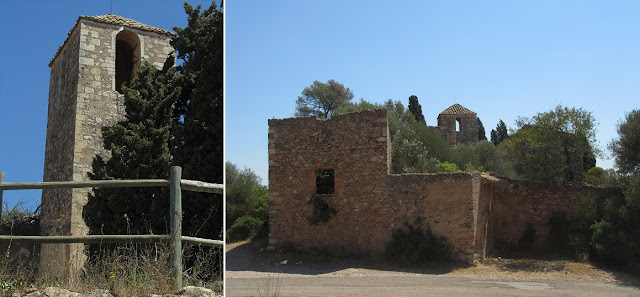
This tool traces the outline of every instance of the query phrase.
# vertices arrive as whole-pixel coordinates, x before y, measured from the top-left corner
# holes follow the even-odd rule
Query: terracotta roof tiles
[[[92,20],[98,22],[116,25],[124,26],[135,29],[167,35],[173,35],[173,33],[169,31],[155,27],[143,24],[137,21],[120,16],[111,14],[96,16],[80,16],[79,19],[85,19]]]
[[[466,108],[459,104],[454,104],[446,109],[439,114],[442,115],[476,115],[476,113]]]

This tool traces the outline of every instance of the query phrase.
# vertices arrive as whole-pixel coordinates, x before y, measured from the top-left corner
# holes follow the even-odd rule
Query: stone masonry
[[[430,174],[390,174],[391,162],[386,110],[376,110],[335,116],[328,120],[305,118],[269,119],[269,199],[270,245],[288,246],[303,250],[320,250],[337,254],[366,255],[381,255],[394,229],[403,227],[404,222],[429,226],[437,236],[445,235],[457,259],[469,262],[505,248],[516,246],[525,232],[528,221],[536,231],[533,247],[544,247],[550,233],[548,223],[556,211],[567,214],[569,229],[575,225],[575,209],[578,201],[586,195],[604,196],[607,190],[580,185],[553,185],[504,179],[488,173],[470,172]],[[309,220],[314,208],[308,201],[314,196],[319,197],[338,212],[326,222],[315,225],[310,224]],[[316,171],[320,170],[332,170],[334,187],[332,194],[316,194]]]
[[[124,35],[128,36],[126,40],[133,49],[132,61],[128,61],[136,70],[141,60],[146,60],[158,67],[162,66],[169,55],[174,51],[169,42],[173,33],[115,15],[83,16],[79,17],[64,43],[58,50],[49,64],[51,71],[49,93],[49,103],[44,175],[43,181],[78,181],[87,180],[93,158],[97,153],[108,159],[108,154],[102,147],[101,127],[115,124],[124,118],[123,96],[116,91],[116,58],[121,56],[116,49],[116,42]],[[89,231],[82,218],[82,209],[87,202],[87,197],[90,189],[65,189],[63,190],[43,190],[41,228],[43,235],[85,235]],[[54,245],[48,244],[42,246],[41,269],[61,269],[66,273],[82,265],[84,261],[81,244]],[[126,34],[118,35],[125,30]]]
[[[449,145],[454,145],[467,142],[478,142],[478,133],[477,114],[459,104],[454,104],[440,113],[437,119],[439,132],[447,141]]]

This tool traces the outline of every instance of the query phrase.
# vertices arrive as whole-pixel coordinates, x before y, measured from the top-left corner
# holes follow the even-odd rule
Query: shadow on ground
[[[390,263],[381,258],[366,258],[338,257],[317,253],[306,253],[286,250],[266,251],[261,251],[261,247],[267,246],[259,242],[242,242],[227,245],[226,258],[226,271],[248,271],[305,275],[311,275],[328,274],[353,268],[400,272],[407,272],[421,274],[431,274],[435,275],[448,273],[455,269],[468,266],[461,263],[450,263],[446,262],[434,263],[424,267],[404,267]]]
[[[580,273],[580,271],[575,271],[577,262],[583,264],[590,270],[598,270],[611,276],[617,284],[630,287],[640,288],[640,271],[620,268],[585,260],[581,261],[576,259],[576,257],[566,253],[530,253],[508,253],[506,258],[490,258],[483,261],[483,265],[492,265],[501,271],[512,272],[521,272],[538,273],[555,272],[572,271],[575,273]]]

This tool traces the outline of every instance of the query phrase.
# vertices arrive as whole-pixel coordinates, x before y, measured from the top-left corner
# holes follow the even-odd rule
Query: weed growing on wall
[[[318,225],[321,223],[326,223],[329,219],[337,214],[337,210],[330,206],[323,200],[321,195],[313,195],[307,203],[313,206],[313,214],[308,218],[310,225]]]
[[[385,251],[385,257],[402,265],[408,265],[423,264],[434,261],[439,261],[450,260],[451,256],[451,247],[446,241],[446,236],[437,237],[433,233],[428,225],[424,231],[420,226],[417,227],[405,221],[404,228],[400,228],[393,230],[391,240],[386,244]]]

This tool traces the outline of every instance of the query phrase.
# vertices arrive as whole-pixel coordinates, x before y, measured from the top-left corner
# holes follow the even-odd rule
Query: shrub
[[[438,172],[456,172],[460,171],[460,170],[456,164],[445,161],[446,162],[438,163],[437,168]]]
[[[237,219],[229,229],[227,232],[227,237],[228,241],[233,242],[249,239],[253,238],[259,231],[261,229],[264,222],[261,220],[256,218],[249,215],[245,215]]]
[[[429,226],[424,231],[420,226],[416,227],[405,221],[404,225],[407,229],[397,229],[393,230],[391,240],[386,244],[385,251],[385,256],[390,260],[395,261],[403,265],[408,265],[423,264],[434,261],[450,260],[451,254],[451,246],[447,244],[445,236],[438,237],[433,234]]]
[[[312,215],[308,218],[310,225],[317,225],[321,223],[326,223],[329,219],[337,214],[337,210],[327,204],[321,197],[317,195],[313,195],[307,203],[313,205],[313,211]]]

